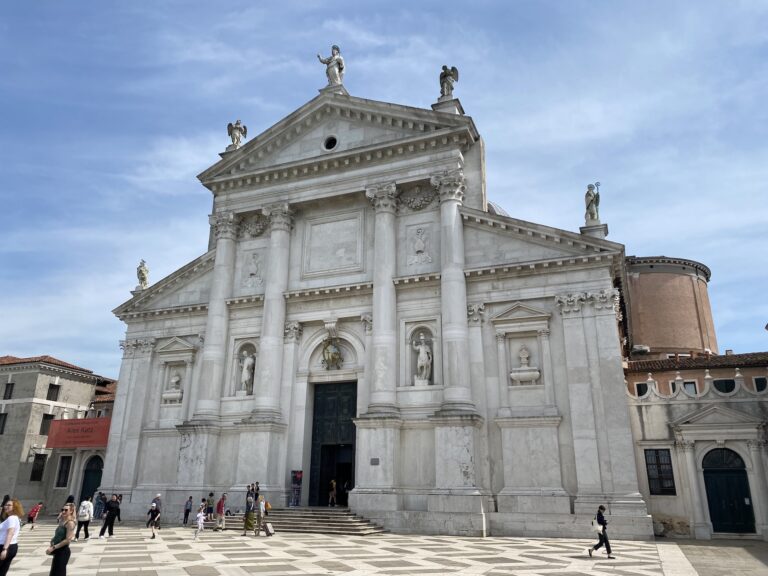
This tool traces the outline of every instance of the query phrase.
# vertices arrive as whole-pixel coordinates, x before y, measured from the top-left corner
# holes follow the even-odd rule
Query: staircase
[[[271,523],[277,533],[285,532],[335,534],[357,536],[365,536],[386,533],[385,529],[374,524],[368,520],[357,516],[346,508],[320,507],[306,508],[272,508],[265,520]],[[242,530],[243,524],[242,515],[235,515],[226,517],[226,530]],[[215,528],[215,522],[206,522],[206,529]]]

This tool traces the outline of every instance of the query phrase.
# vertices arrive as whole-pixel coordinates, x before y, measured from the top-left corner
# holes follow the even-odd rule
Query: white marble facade
[[[599,502],[609,506],[615,536],[649,537],[653,531],[638,485],[623,382],[614,279],[623,262],[623,246],[600,238],[518,220],[487,210],[482,138],[460,105],[427,110],[352,97],[341,86],[328,90],[222,159],[198,177],[214,196],[209,251],[153,285],[141,290],[114,311],[128,325],[102,489],[123,493],[126,512],[142,516],[153,493],[164,491],[166,506],[180,509],[188,494],[237,492],[256,479],[273,502],[288,501],[291,469],[310,473],[314,392],[320,385],[356,381],[354,489],[349,495],[350,508],[396,531],[462,534],[584,535]],[[253,358],[252,373],[243,359]]]

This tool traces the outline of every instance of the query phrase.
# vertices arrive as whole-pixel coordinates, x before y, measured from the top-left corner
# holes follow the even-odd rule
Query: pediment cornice
[[[338,169],[347,169],[351,166],[362,166],[405,155],[451,147],[466,147],[480,137],[470,117],[368,100],[340,94],[326,93],[315,98],[237,150],[226,154],[220,161],[198,176],[202,183],[216,194],[232,189],[246,188],[284,181],[323,175]],[[330,152],[292,162],[263,166],[263,159],[278,149],[295,141],[319,124],[334,118],[351,120],[361,123],[397,129],[403,132],[403,137],[369,145],[335,152]]]

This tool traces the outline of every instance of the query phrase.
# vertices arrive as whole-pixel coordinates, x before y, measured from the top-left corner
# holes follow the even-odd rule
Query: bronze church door
[[[328,506],[331,480],[336,480],[337,505],[347,505],[347,495],[343,487],[353,488],[354,483],[355,426],[352,420],[356,414],[356,400],[357,382],[317,384],[314,387],[314,398],[309,493],[309,506]]]

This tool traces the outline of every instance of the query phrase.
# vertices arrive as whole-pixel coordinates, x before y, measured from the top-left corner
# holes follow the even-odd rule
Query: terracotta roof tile
[[[736,368],[768,366],[768,352],[752,352],[754,353],[702,356],[691,358],[687,357],[649,360],[634,360],[628,362],[627,372],[648,372],[668,370],[700,369],[713,368]]]
[[[44,363],[59,366],[92,374],[92,371],[63,361],[48,355],[29,357],[22,358],[8,355],[0,357],[0,365],[6,365],[30,363]]]

